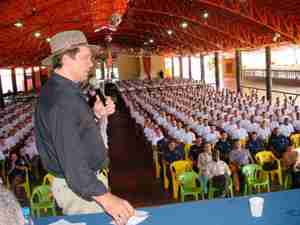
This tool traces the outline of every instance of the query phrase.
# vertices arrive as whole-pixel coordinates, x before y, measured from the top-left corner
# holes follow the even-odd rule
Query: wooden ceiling
[[[18,66],[39,64],[50,52],[49,45],[46,39],[61,31],[77,29],[85,33],[91,43],[103,45],[107,36],[111,36],[113,45],[129,49],[143,49],[162,54],[185,54],[223,50],[227,50],[235,48],[252,48],[264,45],[283,42],[300,43],[300,1],[295,0],[156,0],[43,0],[6,0],[0,2],[1,13],[0,18],[0,66]],[[104,30],[98,32],[94,31],[108,24],[113,12],[124,14],[121,22],[116,31]],[[14,25],[17,21],[22,22],[23,27],[19,28]],[[34,32],[41,32],[38,38],[34,36]],[[187,25],[184,29],[182,25]]]

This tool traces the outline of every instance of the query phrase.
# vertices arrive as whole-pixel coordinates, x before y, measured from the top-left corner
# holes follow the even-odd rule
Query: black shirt
[[[100,169],[106,167],[107,159],[107,152],[102,140],[99,128],[95,120],[94,113],[88,105],[80,88],[76,83],[57,74],[53,74],[46,84],[42,88],[35,112],[35,131],[37,148],[45,167],[49,172],[65,178],[68,185],[76,194],[87,200],[92,200],[93,196],[101,195],[107,192],[106,187],[97,178],[95,172]]]

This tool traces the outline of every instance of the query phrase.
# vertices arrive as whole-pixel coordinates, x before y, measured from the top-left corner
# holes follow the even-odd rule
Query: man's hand
[[[96,99],[96,101],[94,107],[94,111],[97,117],[100,118],[104,116],[108,116],[114,113],[115,111],[115,105],[113,101],[112,101],[110,97],[106,97],[106,105],[105,107],[97,94]]]
[[[103,208],[105,212],[112,216],[113,220],[115,221],[116,225],[124,225],[128,222],[129,218],[133,216],[135,212],[134,208],[127,201],[120,198],[110,193],[104,193],[106,194],[99,196],[93,198],[103,207]]]

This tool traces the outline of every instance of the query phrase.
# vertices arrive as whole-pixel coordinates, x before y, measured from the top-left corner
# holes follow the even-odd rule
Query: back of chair
[[[185,144],[184,148],[185,158],[187,161],[189,153],[191,146],[191,144]]]
[[[173,162],[170,166],[171,173],[174,178],[182,173],[187,171],[191,171],[192,169],[192,162],[188,160],[181,160]]]
[[[51,189],[49,185],[40,185],[35,188],[32,194],[31,200],[31,204],[45,202],[49,202],[53,201]]]
[[[199,179],[198,174],[193,171],[188,171],[190,172],[183,172],[183,173],[179,175],[178,179],[183,188],[192,188],[197,186],[196,180],[197,181]]]
[[[258,152],[255,156],[255,159],[257,162],[258,163],[261,165],[263,165],[263,163],[272,161],[272,160],[276,159],[276,158],[272,152],[270,151],[260,151],[262,152]]]
[[[50,185],[51,186],[53,182],[54,176],[48,173],[48,174],[45,175],[43,179],[43,185]]]
[[[294,148],[296,148],[300,147],[300,134],[292,134],[290,138]]]
[[[256,164],[251,164],[243,166],[242,170],[242,174],[246,177],[246,181],[249,183],[254,182],[257,180],[257,176],[258,172],[262,170],[261,166],[260,166]]]

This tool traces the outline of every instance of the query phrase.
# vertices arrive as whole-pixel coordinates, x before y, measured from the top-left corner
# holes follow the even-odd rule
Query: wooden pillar
[[[37,72],[34,71],[34,67],[31,67],[32,75],[32,86],[34,91],[36,91],[36,80],[35,73]]]
[[[200,57],[200,66],[201,76],[201,80],[204,84],[205,82],[205,74],[204,59],[204,55],[201,54]]]
[[[174,75],[174,57],[172,57],[171,60],[171,74],[173,80],[175,76]]]
[[[179,63],[180,75],[181,80],[183,77],[183,69],[182,56],[180,56],[179,59]]]
[[[25,68],[23,68],[23,72],[24,82],[23,80],[24,84],[24,91],[25,93],[28,92],[27,76],[26,75]]]
[[[2,84],[1,77],[1,72],[0,75],[0,107],[3,108],[5,107],[4,99],[3,92]]]
[[[15,69],[14,66],[11,70],[12,82],[13,90],[12,90],[14,94],[17,94],[18,90],[17,91],[16,76]]]
[[[191,56],[188,57],[189,73],[189,79],[192,80],[192,69],[191,60]]]
[[[214,59],[215,63],[215,77],[216,89],[219,90],[220,86],[220,77],[219,62],[219,53],[217,52],[215,52],[215,61]]]
[[[236,89],[239,94],[241,91],[241,82],[242,66],[242,62],[241,51],[240,49],[236,49],[235,55],[236,61]]]
[[[266,87],[266,96],[268,101],[271,102],[272,102],[272,81],[271,64],[271,48],[272,47],[268,46],[265,48],[266,64],[266,75],[265,79]]]

